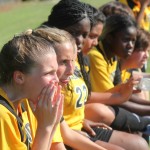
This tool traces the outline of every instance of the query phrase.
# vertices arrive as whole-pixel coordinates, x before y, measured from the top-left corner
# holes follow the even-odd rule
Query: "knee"
[[[138,150],[149,150],[149,147],[147,142],[144,138],[137,135],[135,138],[136,139],[136,143],[138,148]]]
[[[89,103],[91,104],[86,104],[85,107],[85,118],[96,122],[102,122],[108,125],[109,125],[114,121],[115,117],[115,112],[109,107],[103,104],[91,103],[93,104]]]
[[[107,110],[106,106],[102,105],[104,104],[90,103],[91,104],[86,104],[85,107],[85,117],[93,117],[89,119],[98,118],[98,120],[93,120],[96,121],[100,121],[100,119],[102,123],[107,117],[108,119],[110,115],[111,117],[111,113]]]

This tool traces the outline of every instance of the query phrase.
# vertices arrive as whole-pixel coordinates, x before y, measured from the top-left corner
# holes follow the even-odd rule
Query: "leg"
[[[113,122],[115,118],[115,112],[113,108],[103,104],[97,103],[89,103],[91,104],[86,104],[85,107],[85,118],[96,122],[102,122],[108,125],[111,125],[112,121]]]
[[[112,107],[97,103],[92,103],[90,104],[86,104],[85,107],[85,118],[86,118],[93,121],[98,122],[102,122],[110,126],[114,129],[124,131],[130,132],[131,131],[141,131],[141,132],[145,130],[148,124],[149,126],[150,122],[150,118],[141,117],[137,115],[130,112],[129,111],[122,108],[115,106],[116,107]]]
[[[149,150],[149,148],[147,142],[141,137],[137,135],[131,134],[124,132],[117,131],[113,131],[112,135],[109,140],[109,144],[110,143],[121,146],[122,147],[128,150]]]
[[[108,150],[125,150],[125,149],[119,146],[109,143],[104,142],[99,140],[98,139],[95,143],[107,149]]]
[[[141,116],[146,116],[150,115],[150,105],[145,105],[136,103],[134,102],[128,101],[126,102],[122,105],[119,106],[121,107],[132,112],[137,114]]]

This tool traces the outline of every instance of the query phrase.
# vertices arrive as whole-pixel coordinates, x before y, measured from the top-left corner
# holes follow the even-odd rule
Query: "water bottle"
[[[140,82],[137,87],[137,89],[146,91],[150,91],[150,78],[143,77],[140,81]]]

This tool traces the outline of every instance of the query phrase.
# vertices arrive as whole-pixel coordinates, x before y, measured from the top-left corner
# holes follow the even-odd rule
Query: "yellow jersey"
[[[64,111],[63,116],[68,125],[73,129],[77,130],[81,130],[84,117],[84,111],[85,103],[87,99],[88,93],[87,87],[83,79],[78,62],[76,62],[75,67],[75,72],[70,78],[69,84],[65,87],[63,88],[62,92],[64,95]]]
[[[22,103],[20,103],[16,111],[13,104],[8,98],[5,92],[0,88],[0,95],[5,98],[5,99],[11,106],[16,113],[17,114],[19,115],[22,121],[22,130],[20,130],[24,133],[23,142],[21,139],[21,135],[18,126],[17,118],[4,106],[0,104],[0,137],[1,135],[0,142],[0,150],[13,150],[11,149],[20,150],[27,150],[28,148],[28,146],[26,144],[26,140],[28,140],[29,146],[32,147],[32,143],[33,143],[37,127],[37,121],[30,107],[27,99],[22,100]],[[63,141],[60,133],[60,125],[58,125],[57,129],[54,135],[53,142],[61,142]]]
[[[97,92],[104,92],[114,87],[113,81],[114,83],[115,74],[117,67],[117,59],[116,57],[112,57],[109,59],[108,59],[103,47],[102,43],[100,41],[99,43],[100,51],[95,47],[89,51],[88,55],[90,60],[90,78],[92,89],[92,91]]]

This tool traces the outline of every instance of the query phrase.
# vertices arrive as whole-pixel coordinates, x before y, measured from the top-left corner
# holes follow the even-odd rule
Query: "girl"
[[[61,88],[60,86],[57,86],[58,82],[58,78],[56,73],[58,66],[54,49],[51,44],[42,38],[34,36],[28,32],[27,32],[20,35],[16,36],[4,45],[0,53],[0,97],[1,101],[0,108],[0,132],[1,136],[0,143],[0,150],[6,150],[13,149],[18,150],[22,149],[49,150],[51,146],[51,141],[57,125],[59,123],[62,112],[62,96],[60,92]],[[33,125],[30,119],[30,115],[22,108],[21,102],[27,99],[35,105],[34,114],[36,117],[38,124],[35,137],[32,136],[34,131],[29,128]],[[47,114],[49,116],[47,119]]]

